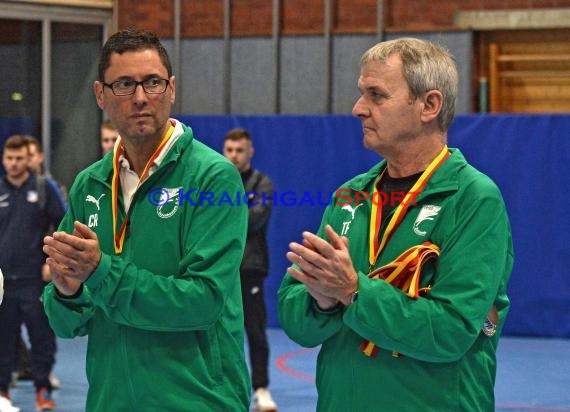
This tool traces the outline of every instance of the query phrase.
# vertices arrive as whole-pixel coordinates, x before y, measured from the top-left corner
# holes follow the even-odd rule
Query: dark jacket
[[[38,194],[37,179],[36,175],[30,174],[29,178],[19,187],[15,187],[4,177],[0,179],[0,265],[7,281],[20,281],[33,282],[43,286],[41,278],[41,267],[45,260],[45,256],[42,250],[44,237],[50,226],[57,227],[65,212],[65,206],[55,182],[51,179],[46,179],[43,207],[40,206],[40,195]]]
[[[271,180],[265,175],[256,169],[251,172],[242,174],[242,179],[244,179],[245,196],[247,196],[249,206],[248,211],[248,229],[247,238],[244,255],[240,268],[240,273],[254,274],[266,276],[269,269],[269,263],[267,239],[267,230],[273,202],[273,186]]]

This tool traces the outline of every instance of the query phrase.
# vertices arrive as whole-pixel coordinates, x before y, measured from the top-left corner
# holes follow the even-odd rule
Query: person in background
[[[28,148],[30,156],[29,166],[32,172],[38,176],[45,176],[49,183],[53,185],[54,183],[60,191],[63,201],[65,202],[67,198],[67,189],[64,185],[57,181],[45,170],[44,159],[44,152],[41,144],[39,140],[33,136],[24,135],[28,142]]]
[[[38,139],[33,136],[27,135],[23,135],[27,142],[29,155],[29,170],[36,175],[39,197],[45,193],[45,185],[50,184],[59,194],[60,200],[65,208],[66,188],[51,177],[44,169],[44,152]],[[33,377],[31,371],[31,364],[29,351],[21,334],[17,339],[16,344],[17,358],[16,369],[12,374],[12,387],[16,387],[18,380],[31,380]],[[61,383],[59,379],[53,371],[53,365],[49,377],[52,389],[60,389]],[[44,263],[41,270],[41,275],[44,282],[48,282],[50,278],[48,265]],[[54,349],[57,350],[55,333],[50,329],[51,334],[54,341]],[[49,227],[46,234],[54,231],[56,227]],[[41,207],[44,202],[39,202]]]
[[[105,120],[101,125],[100,131],[100,135],[101,141],[100,139],[102,154],[104,156],[109,152],[113,150],[114,145],[118,138],[118,132],[110,120]]]
[[[54,363],[54,339],[41,300],[44,283],[41,276],[41,271],[45,257],[42,251],[43,238],[51,226],[56,228],[66,211],[60,195],[55,185],[45,184],[45,193],[40,194],[37,182],[38,177],[29,170],[29,154],[27,137],[20,135],[15,135],[8,138],[5,143],[2,159],[6,174],[0,181],[0,262],[5,278],[5,294],[3,303],[0,308],[0,396],[10,399],[9,388],[16,359],[16,339],[20,336],[22,323],[26,326],[31,344],[31,370],[36,392],[36,407],[38,411],[55,410],[55,403],[51,397],[52,386],[48,378]]]
[[[252,385],[254,391],[252,403],[253,410],[266,412],[278,410],[276,404],[267,388],[269,384],[268,362],[269,358],[269,346],[266,332],[267,322],[266,308],[264,298],[264,282],[269,270],[269,257],[267,241],[267,231],[272,207],[273,187],[271,180],[264,174],[252,167],[251,162],[254,155],[254,149],[252,139],[248,131],[241,128],[234,128],[227,133],[224,140],[223,153],[236,167],[240,173],[246,194],[248,194],[248,232],[244,255],[240,268],[241,285],[245,325],[249,349]]]
[[[106,156],[79,173],[69,193],[69,208],[58,231],[43,240],[52,278],[43,295],[46,312],[57,335],[66,338],[88,335],[86,367],[89,384],[85,412],[144,411],[247,411],[250,399],[250,385],[244,351],[243,313],[239,283],[239,267],[243,254],[247,228],[246,205],[236,206],[219,201],[226,193],[235,193],[243,188],[238,172],[226,158],[195,139],[191,128],[170,117],[175,98],[176,81],[168,55],[160,40],[152,32],[130,29],[114,33],[105,43],[99,59],[98,78],[93,87],[96,102],[117,128],[120,136],[112,156]],[[199,201],[202,192],[215,193],[212,203]]]
[[[494,411],[494,385],[496,373],[496,353],[500,332],[509,308],[507,284],[514,263],[510,224],[501,192],[491,179],[470,165],[459,150],[447,148],[447,130],[454,116],[458,84],[457,70],[452,56],[440,46],[420,39],[403,38],[379,43],[362,55],[358,87],[360,95],[352,111],[362,122],[364,145],[384,159],[370,170],[342,184],[342,197],[335,195],[325,212],[318,233],[303,232],[301,242],[292,242],[287,257],[292,264],[279,288],[279,316],[284,330],[295,342],[308,347],[321,346],[317,362],[318,411],[378,410],[395,411]]]

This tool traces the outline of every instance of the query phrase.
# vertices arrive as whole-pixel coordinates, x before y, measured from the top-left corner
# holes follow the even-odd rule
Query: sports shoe
[[[54,372],[50,372],[49,376],[48,377],[52,390],[57,390],[61,388],[61,384],[60,379],[56,376]]]
[[[51,396],[51,392],[46,388],[39,388],[36,393],[36,409],[38,412],[51,411],[55,410],[55,403]]]
[[[270,392],[265,388],[258,388],[254,393],[253,397],[252,406],[252,411],[259,412],[277,412],[277,406],[271,396]]]
[[[20,412],[20,408],[15,407],[11,402],[9,396],[10,395],[6,392],[2,392],[1,394],[0,392],[0,412]]]

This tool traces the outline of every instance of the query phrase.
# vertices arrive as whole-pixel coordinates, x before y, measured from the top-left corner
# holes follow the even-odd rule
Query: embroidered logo
[[[91,195],[87,195],[86,199],[85,200],[86,202],[90,202],[96,205],[98,212],[100,209],[100,203],[99,205],[100,199],[106,194],[102,194],[99,198],[95,198],[95,197]]]
[[[345,210],[351,213],[352,219],[350,220],[354,220],[356,211],[357,208],[363,205],[362,203],[353,208],[351,205],[346,205],[342,207],[342,210]]]
[[[26,200],[30,203],[37,203],[39,200],[39,195],[37,191],[35,190],[31,190],[27,192]]]
[[[419,229],[421,223],[426,220],[434,220],[435,216],[440,212],[441,206],[429,205],[424,205],[420,211],[414,223],[413,227],[414,233],[420,236],[425,236],[426,232]]]
[[[159,202],[157,202],[157,214],[159,217],[164,219],[172,217],[175,214],[179,207],[179,201],[180,193],[183,188],[163,188]]]
[[[350,213],[351,215],[351,219],[352,220],[343,222],[343,226],[340,235],[342,236],[346,235],[346,234],[350,228],[350,226],[352,222],[355,218],[356,211],[359,207],[363,205],[363,203],[362,203],[353,208],[351,205],[345,205],[340,209],[346,211]]]

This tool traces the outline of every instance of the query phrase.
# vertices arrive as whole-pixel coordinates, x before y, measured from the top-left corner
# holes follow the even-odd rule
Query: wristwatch
[[[482,330],[485,335],[489,337],[492,337],[496,333],[497,325],[494,323],[488,318],[487,318],[484,323]]]

